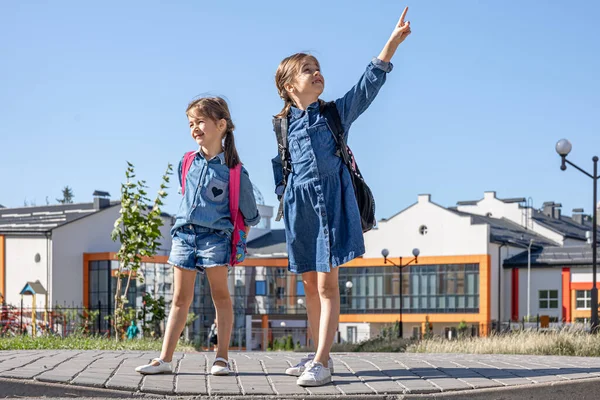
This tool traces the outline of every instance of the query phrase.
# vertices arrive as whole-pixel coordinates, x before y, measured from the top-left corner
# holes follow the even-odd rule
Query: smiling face
[[[213,148],[216,144],[220,145],[225,131],[226,121],[223,119],[216,121],[209,117],[203,115],[196,109],[192,109],[187,113],[190,129],[190,133],[192,137],[200,147],[209,148]]]

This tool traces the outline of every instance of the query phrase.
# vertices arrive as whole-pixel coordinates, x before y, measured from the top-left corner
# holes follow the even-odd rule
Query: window
[[[355,326],[348,326],[347,329],[347,341],[350,343],[356,343],[357,341],[357,327]]]
[[[576,293],[576,309],[583,310],[587,310],[591,309],[591,291],[589,290],[577,290]]]
[[[302,281],[298,280],[296,284],[296,292],[297,296],[305,296],[304,286]]]
[[[558,290],[539,290],[539,309],[558,309]]]
[[[255,295],[260,296],[265,296],[266,294],[266,281],[263,280],[259,281],[257,280],[255,283]]]
[[[427,226],[423,225],[419,227],[419,232],[421,235],[425,235],[428,233],[428,229]]]

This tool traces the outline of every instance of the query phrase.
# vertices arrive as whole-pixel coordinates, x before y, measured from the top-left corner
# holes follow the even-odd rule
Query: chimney
[[[552,202],[544,202],[542,207],[542,211],[544,215],[551,217],[553,216],[554,204],[556,203]]]
[[[574,222],[578,224],[583,225],[584,219],[584,209],[582,208],[577,208],[572,210],[572,218]]]
[[[557,219],[561,219],[561,210],[562,204],[558,203],[556,203],[553,205],[552,214],[553,218]]]
[[[93,192],[93,197],[94,209],[96,210],[100,210],[106,208],[110,206],[110,194],[107,192],[97,190]]]

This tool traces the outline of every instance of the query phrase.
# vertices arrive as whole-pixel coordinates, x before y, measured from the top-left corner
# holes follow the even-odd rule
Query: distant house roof
[[[553,266],[555,267],[584,265],[588,266],[592,264],[592,251],[591,246],[578,246],[566,247],[551,246],[533,250],[531,251],[531,267],[546,267]],[[525,251],[505,260],[503,264],[504,268],[510,268],[527,267],[528,263],[528,252]]]
[[[560,218],[556,218],[549,216],[538,210],[533,210],[532,218],[540,224],[566,237],[581,240],[586,240],[586,232],[592,230],[591,224],[586,223],[582,224],[576,223],[570,216],[561,215]],[[599,228],[597,232],[600,232]]]
[[[459,211],[453,208],[447,209],[461,216],[470,216],[473,224],[486,224],[490,226],[490,241],[496,243],[505,243],[525,247],[529,245],[531,239],[534,239],[533,247],[546,246],[555,246],[559,244],[552,241],[507,219],[501,217],[501,219],[473,214]]]
[[[496,199],[505,203],[519,203],[526,202],[526,198],[510,198],[502,199],[498,198]],[[482,200],[467,200],[465,201],[459,201],[458,200],[457,205],[462,206],[472,205],[476,205]]]
[[[62,204],[13,208],[4,208],[0,209],[0,233],[5,234],[34,235],[42,235],[62,225],[90,215],[101,210],[94,208],[94,203],[74,203],[70,204]],[[109,207],[120,205],[120,201],[111,201]]]
[[[288,258],[285,233],[285,229],[277,229],[279,230],[274,230],[247,243],[248,256],[251,258],[267,258],[265,257],[279,258],[283,257]]]

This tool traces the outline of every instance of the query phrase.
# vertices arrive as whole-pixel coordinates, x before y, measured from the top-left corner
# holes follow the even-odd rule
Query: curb
[[[600,387],[600,378],[580,379],[569,381],[497,388],[479,389],[426,394],[413,394],[343,395],[278,396],[274,395],[264,396],[193,396],[157,395],[135,392],[70,385],[13,379],[0,378],[0,398],[13,398],[18,397],[37,398],[41,397],[48,398],[100,398],[131,399],[178,399],[211,400],[215,399],[226,400],[271,400],[291,399],[296,400],[329,400],[333,398],[339,398],[357,400],[361,399],[378,400],[410,400],[425,399],[448,400],[522,400],[529,399],[562,400],[566,398],[581,400],[594,400],[599,397]]]

